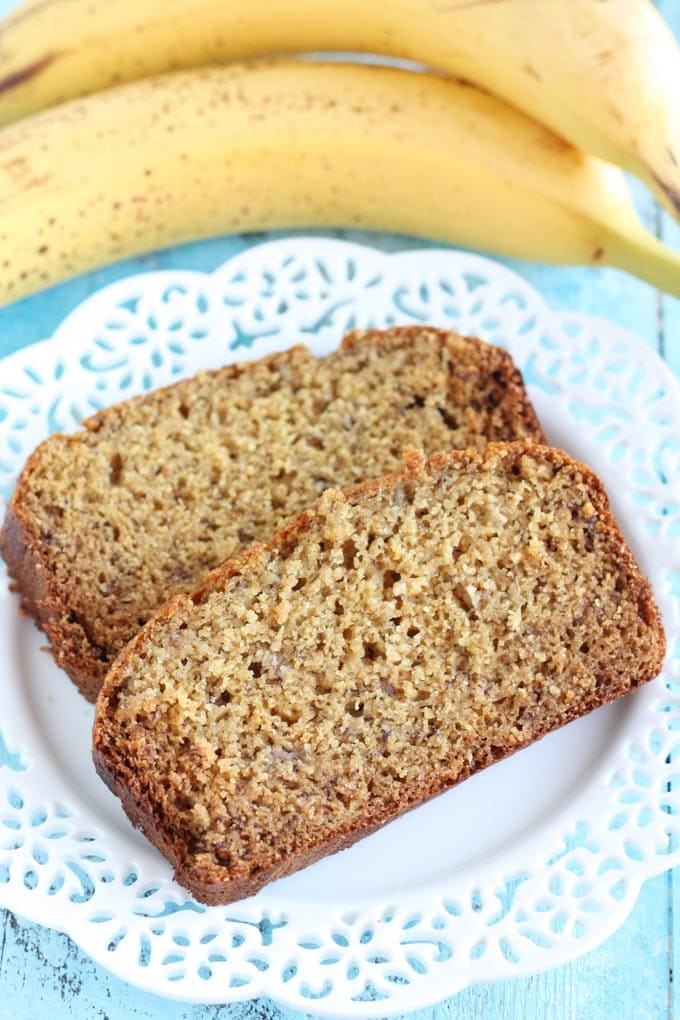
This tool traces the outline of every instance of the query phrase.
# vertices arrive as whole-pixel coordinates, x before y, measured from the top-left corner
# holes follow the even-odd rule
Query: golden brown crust
[[[0,535],[0,551],[22,597],[22,608],[31,615],[50,640],[55,660],[68,674],[86,699],[94,701],[111,663],[129,637],[130,623],[114,640],[96,636],[109,606],[101,600],[91,609],[90,599],[82,597],[83,581],[58,579],[54,564],[55,549],[60,540],[58,531],[45,535],[38,526],[29,505],[46,452],[56,440],[77,453],[85,434],[95,435],[104,428],[124,419],[150,399],[163,400],[177,387],[170,386],[99,411],[84,422],[85,433],[47,438],[29,457],[7,511]],[[507,440],[525,437],[536,442],[544,442],[545,438],[525,391],[520,374],[506,351],[472,338],[465,338],[471,361],[486,373],[487,385],[479,394],[479,414],[500,414],[494,437]],[[356,331],[344,339],[340,349],[359,352],[367,343],[377,345],[385,352],[415,342],[425,334],[453,355],[462,339],[444,330],[412,326],[395,328],[380,333],[375,331]],[[248,372],[248,364],[225,367],[205,375],[226,385]],[[297,347],[261,360],[273,368],[286,364],[294,354],[309,356],[304,348]],[[121,613],[121,597],[114,587],[110,602]],[[133,600],[129,616],[136,630],[136,608]],[[177,587],[166,592],[151,608],[157,608]],[[456,411],[455,393],[450,389],[451,410]],[[453,368],[463,378],[465,366]],[[375,473],[380,473],[383,466],[377,464]]]
[[[488,387],[480,397],[480,402],[487,401],[493,406],[502,406],[506,408],[507,434],[496,438],[504,442],[528,440],[542,444],[548,442],[526,391],[521,373],[508,352],[502,348],[468,336],[465,341],[474,348],[476,360],[488,376]],[[423,331],[423,327],[417,326],[393,327],[382,333],[382,343],[387,346],[391,343],[413,342]],[[426,327],[427,331],[455,356],[454,338],[459,341],[459,336],[441,328]],[[367,336],[373,335],[373,331],[355,330],[344,337],[340,349],[347,350],[357,349]]]
[[[8,506],[0,534],[0,551],[6,563],[8,572],[21,596],[21,609],[32,616],[51,643],[51,650],[57,665],[64,669],[86,699],[94,703],[110,663],[103,659],[83,627],[69,611],[68,598],[60,589],[53,574],[41,554],[41,550],[25,520],[20,491],[19,496]]]
[[[200,902],[209,905],[223,905],[253,896],[269,884],[305,868],[328,856],[346,849],[403,815],[423,804],[487,767],[505,759],[552,732],[552,727],[546,727],[544,731],[524,742],[499,752],[497,748],[477,757],[469,766],[461,771],[454,783],[445,784],[433,777],[429,787],[423,787],[406,802],[391,810],[357,820],[353,826],[335,832],[332,839],[322,839],[295,856],[283,857],[273,863],[237,875],[211,860],[196,860],[181,839],[173,839],[158,815],[158,805],[139,785],[139,775],[131,770],[112,770],[104,745],[98,744],[96,732],[93,748],[93,761],[98,775],[119,799],[128,818],[171,864],[176,881]],[[587,705],[583,705],[564,720],[563,726],[630,692],[632,688],[609,689],[607,699],[595,698]],[[654,677],[636,679],[635,689]]]
[[[169,601],[126,648],[108,675],[98,700],[93,739],[93,756],[97,772],[120,799],[129,817],[172,863],[178,881],[198,899],[209,904],[225,903],[255,894],[263,886],[357,841],[397,817],[496,761],[506,757],[555,729],[635,689],[658,674],[665,654],[665,640],[661,618],[648,582],[642,575],[611,512],[601,481],[587,466],[574,461],[561,451],[528,443],[491,444],[483,455],[468,451],[436,455],[428,461],[415,450],[406,455],[404,466],[387,477],[365,481],[344,492],[326,493],[323,501],[289,521],[266,545],[254,545],[209,574],[200,589]],[[146,776],[143,755],[137,766],[119,745],[112,721],[118,705],[120,688],[147,650],[165,639],[167,623],[183,616],[184,609],[204,604],[211,594],[225,590],[229,580],[253,571],[269,558],[294,551],[319,514],[328,516],[330,504],[364,505],[376,494],[415,484],[426,476],[436,479],[452,467],[465,464],[493,471],[510,471],[526,457],[535,465],[545,464],[556,472],[565,471],[587,490],[598,526],[614,562],[627,583],[626,598],[633,603],[648,635],[648,647],[641,655],[634,675],[603,675],[569,707],[535,725],[529,737],[515,739],[500,747],[492,732],[481,746],[476,746],[473,757],[451,777],[432,769],[427,784],[406,787],[400,801],[375,808],[370,804],[348,823],[310,839],[296,853],[265,853],[257,864],[221,864],[203,849],[192,847],[189,834],[153,793]]]

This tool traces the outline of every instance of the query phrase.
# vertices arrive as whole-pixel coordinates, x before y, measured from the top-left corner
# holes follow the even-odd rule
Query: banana
[[[481,0],[211,0],[34,0],[27,0],[0,25],[0,125],[66,100],[127,81],[168,71],[271,54],[326,50],[371,53],[421,62],[489,91],[543,123],[569,142],[638,175],[671,210],[680,217],[680,48],[651,0],[516,0],[507,3]]]
[[[287,60],[181,72],[132,83],[68,103],[0,131],[0,302],[7,302],[96,266],[161,247],[222,233],[287,227],[344,226],[403,232],[535,261],[617,266],[680,296],[680,258],[644,230],[636,215],[624,176],[618,169],[569,146],[537,123],[469,85],[428,74],[356,64],[320,63]]]

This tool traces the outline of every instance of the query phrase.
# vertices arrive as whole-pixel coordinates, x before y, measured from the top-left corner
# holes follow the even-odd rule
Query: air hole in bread
[[[118,485],[121,483],[123,471],[123,457],[117,452],[111,457],[109,471],[109,481],[112,486]]]
[[[364,641],[363,648],[363,654],[364,660],[370,662],[374,661],[384,655],[384,647],[379,641]]]
[[[357,549],[356,545],[353,539],[348,539],[342,544],[343,562],[345,569],[349,570],[353,568],[354,566]]]
[[[457,430],[460,426],[459,422],[456,419],[445,407],[438,407],[438,411],[446,427],[451,430]]]
[[[383,572],[383,589],[385,596],[389,595],[390,590],[394,587],[395,583],[401,579],[401,572],[392,569],[388,569]]]

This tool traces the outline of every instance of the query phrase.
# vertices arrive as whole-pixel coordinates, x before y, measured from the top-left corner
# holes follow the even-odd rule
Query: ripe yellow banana
[[[271,54],[328,50],[372,53],[418,61],[482,87],[539,120],[565,139],[640,176],[666,205],[680,216],[680,47],[650,0],[446,0],[164,0],[26,0],[0,26],[0,124],[111,85],[168,71]]]
[[[645,231],[637,218],[622,172],[566,144],[537,123],[471,86],[427,74],[361,65],[285,61],[189,71],[147,79],[71,102],[0,131],[0,302],[6,302],[92,267],[159,247],[227,232],[290,227],[345,226],[404,232],[532,260],[619,266],[680,296],[680,258]]]

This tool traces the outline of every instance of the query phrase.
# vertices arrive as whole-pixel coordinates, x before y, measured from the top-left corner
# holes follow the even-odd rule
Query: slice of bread
[[[30,457],[18,483],[0,537],[0,550],[23,597],[23,605],[48,635],[56,659],[90,701],[95,699],[110,663],[151,614],[171,596],[197,586],[207,572],[254,540],[267,540],[290,517],[313,503],[327,487],[345,488],[358,481],[395,470],[409,446],[431,453],[458,447],[483,448],[487,440],[544,439],[513,360],[501,349],[439,330],[413,327],[351,334],[338,351],[320,360],[301,347],[258,361],[203,374],[98,413],[76,435],[51,435]]]
[[[664,657],[664,633],[654,598],[610,512],[602,485],[589,469],[550,447],[523,443],[491,445],[482,455],[469,451],[437,455],[428,461],[414,452],[396,473],[343,492],[330,492],[288,524],[266,545],[255,545],[213,572],[195,593],[177,596],[149,622],[112,667],[98,700],[94,730],[94,763],[129,815],[174,866],[177,879],[199,900],[212,904],[230,902],[351,843],[421,802],[547,733],[655,677]]]

